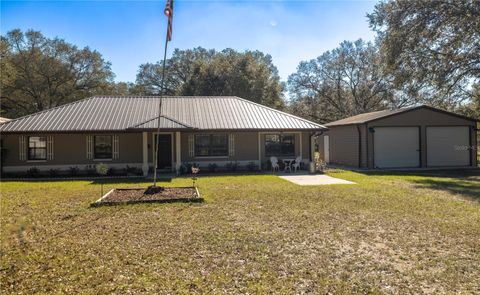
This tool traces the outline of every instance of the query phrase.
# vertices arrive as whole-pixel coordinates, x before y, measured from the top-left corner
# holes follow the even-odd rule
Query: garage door
[[[419,167],[420,165],[419,127],[376,127],[374,134],[374,161],[375,167],[382,168],[396,168]]]
[[[426,127],[427,149],[427,166],[431,167],[448,166],[470,166],[470,153],[469,146],[470,140],[469,127],[465,126],[452,126],[448,127]]]

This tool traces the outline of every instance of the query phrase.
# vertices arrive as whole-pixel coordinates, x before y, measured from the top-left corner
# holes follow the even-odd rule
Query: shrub
[[[58,175],[58,171],[60,170],[56,169],[50,169],[49,171],[49,175],[52,177],[57,177]]]
[[[37,167],[33,167],[27,170],[27,176],[30,177],[38,177],[40,174],[40,172],[38,168]]]
[[[249,171],[254,171],[256,169],[257,165],[253,162],[249,162],[246,166]]]
[[[235,172],[238,168],[238,164],[235,160],[235,162],[230,162],[225,165],[226,170]]]
[[[69,167],[69,175],[72,176],[78,176],[79,172],[79,168],[75,166],[71,166],[73,167]]]
[[[105,164],[101,163],[97,165],[96,166],[96,173],[101,176],[104,176],[108,174],[109,173],[109,169],[108,168]]]
[[[262,162],[262,164],[261,169],[264,170],[270,170],[272,169],[272,165],[270,160],[265,161],[267,162]]]
[[[327,163],[320,157],[320,153],[315,153],[314,158],[315,167],[315,171],[317,171],[324,172],[327,168]]]
[[[86,174],[92,176],[96,174],[96,169],[94,165],[87,165],[85,168],[85,170]]]
[[[137,175],[138,173],[138,169],[135,167],[131,167],[127,165],[125,169],[125,173],[128,175]]]
[[[115,168],[113,167],[109,167],[111,168],[108,168],[107,173],[108,176],[113,176],[117,174],[118,172],[119,171]]]
[[[218,165],[214,163],[210,163],[208,166],[209,172],[215,172],[217,170],[218,166]]]
[[[182,164],[179,169],[179,174],[182,175],[186,174],[191,173],[191,169],[192,165],[190,163],[186,162],[182,163]]]

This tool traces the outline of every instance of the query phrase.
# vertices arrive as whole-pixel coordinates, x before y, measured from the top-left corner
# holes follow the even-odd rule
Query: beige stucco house
[[[260,169],[272,155],[282,159],[300,157],[305,164],[312,160],[313,137],[326,130],[325,126],[237,97],[142,97],[130,97],[92,97],[9,121],[0,125],[3,149],[7,150],[3,161],[3,172],[17,172],[26,171],[33,167],[47,171],[51,169],[65,170],[72,166],[82,169],[102,162],[110,167],[123,168],[127,166],[141,168],[146,176],[154,165],[155,139],[159,135],[158,168],[164,171],[174,171],[179,169],[182,163],[196,163],[202,167],[214,163],[220,168],[232,162],[242,165],[253,163]],[[157,123],[160,114],[160,132],[157,132]],[[159,113],[159,103],[161,99],[161,109]]]

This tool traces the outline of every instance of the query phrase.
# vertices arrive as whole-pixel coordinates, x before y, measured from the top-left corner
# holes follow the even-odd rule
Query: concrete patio
[[[311,185],[321,185],[342,184],[355,184],[357,183],[321,174],[297,174],[285,175],[287,174],[279,176],[279,177],[286,180],[298,185],[306,186]]]

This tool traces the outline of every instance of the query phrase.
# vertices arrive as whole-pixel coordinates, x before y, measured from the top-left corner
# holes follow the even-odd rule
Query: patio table
[[[285,164],[284,172],[287,172],[288,169],[291,174],[292,169],[291,171],[291,167],[292,163],[296,160],[294,159],[284,159],[282,160]]]

